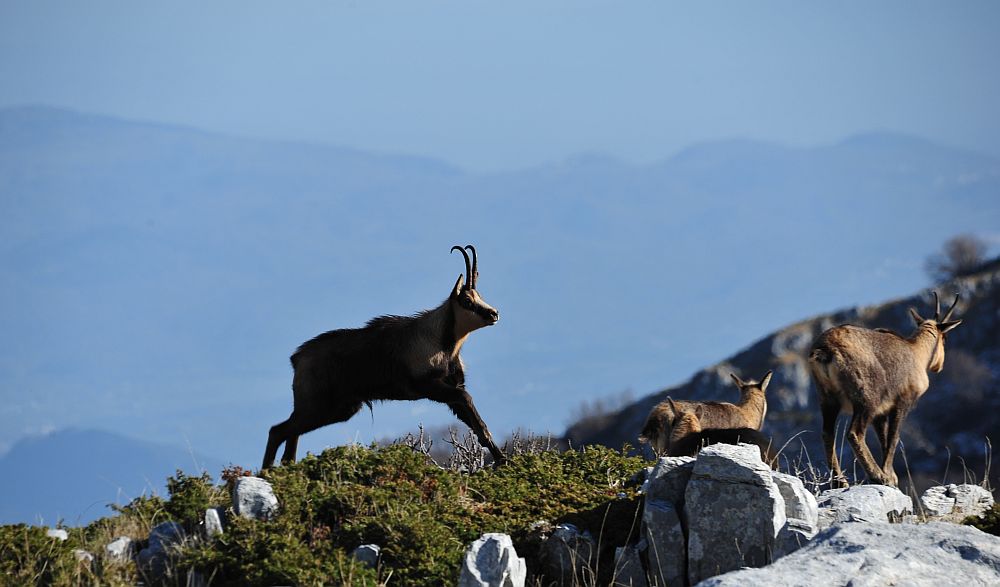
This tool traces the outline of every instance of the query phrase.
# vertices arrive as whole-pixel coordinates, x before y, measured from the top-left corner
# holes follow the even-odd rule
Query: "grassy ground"
[[[525,451],[512,457],[507,465],[498,469],[461,465],[465,472],[439,467],[425,454],[405,444],[385,447],[342,446],[265,473],[280,502],[280,514],[265,522],[230,518],[225,534],[212,540],[201,539],[199,524],[206,507],[231,507],[227,486],[214,486],[208,477],[190,477],[180,473],[168,481],[169,496],[140,498],[84,528],[69,528],[70,539],[64,542],[45,537],[45,529],[20,525],[0,527],[0,583],[12,585],[132,585],[144,578],[132,562],[120,563],[103,556],[104,546],[120,535],[144,540],[152,526],[170,519],[181,523],[191,536],[177,552],[165,582],[184,586],[194,570],[212,585],[454,585],[466,546],[485,532],[505,532],[511,535],[520,555],[529,558],[529,569],[541,569],[537,551],[544,532],[560,521],[570,521],[600,539],[600,579],[610,578],[613,549],[638,532],[640,499],[626,481],[647,464],[643,460],[601,447],[564,451],[555,450]],[[350,557],[352,549],[368,542],[382,546],[382,562],[376,570],[363,567]],[[97,555],[93,563],[78,562],[73,549],[83,549]],[[223,474],[227,485],[244,472],[234,467]],[[532,576],[530,584],[546,584],[542,576]]]

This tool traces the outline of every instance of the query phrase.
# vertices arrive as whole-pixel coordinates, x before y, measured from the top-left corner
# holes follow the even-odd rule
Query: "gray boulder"
[[[713,576],[746,566],[762,566],[771,562],[778,535],[786,523],[785,504],[781,494],[772,477],[770,468],[761,461],[759,450],[756,446],[744,444],[736,445],[719,444],[705,447],[699,454],[685,493],[685,511],[688,524],[688,577],[691,585]]]
[[[459,587],[521,587],[525,585],[527,570],[524,558],[519,558],[509,536],[501,533],[487,533],[471,544],[465,555],[462,566],[458,583]]]
[[[897,585],[937,587],[943,585],[1000,585],[1000,538],[986,534],[972,527],[946,523],[912,524],[862,524],[842,523],[821,531],[810,544],[765,568],[740,570],[715,577],[701,583],[698,587],[767,587],[778,585],[793,587],[816,587],[854,585]]]
[[[773,558],[776,559],[795,551],[814,537],[818,530],[818,508],[816,498],[810,492],[806,490],[801,480],[794,476],[772,470],[771,475],[774,482],[782,496],[785,506],[786,524],[781,529],[776,540]]]
[[[882,485],[858,485],[848,488],[832,489],[822,492],[817,500],[819,508],[819,527],[822,529],[839,522],[889,522],[891,517],[898,519],[913,510],[912,499],[895,488]]]
[[[375,544],[365,544],[357,547],[352,553],[353,558],[364,564],[370,568],[376,568],[380,557],[380,547]]]
[[[921,504],[928,515],[935,516],[946,516],[954,513],[963,516],[981,516],[994,505],[993,495],[987,490],[979,485],[965,484],[960,485],[950,484],[943,486],[937,486],[927,489],[921,497]]]
[[[644,543],[615,548],[615,565],[612,583],[612,587],[649,587],[640,554],[646,545]]]
[[[236,482],[232,491],[232,498],[233,508],[236,514],[246,518],[261,520],[266,520],[274,516],[278,510],[278,501],[273,492],[271,484],[263,479],[255,477],[240,477]]]
[[[135,554],[136,546],[136,542],[128,536],[121,536],[105,546],[105,552],[108,558],[122,562],[130,560]]]
[[[648,575],[652,584],[657,586],[682,585],[686,579],[687,553],[685,534],[680,511],[671,501],[647,499],[643,512],[642,527],[642,535],[646,543],[646,558],[648,562]]]
[[[572,524],[567,523],[557,525],[550,537],[544,542],[543,553],[548,569],[547,575],[561,585],[574,585],[584,581],[592,576],[591,563],[597,556],[597,549],[593,538],[588,531],[580,532],[578,528]]]
[[[686,487],[694,468],[696,459],[692,457],[661,457],[648,475],[644,489],[647,500],[672,502],[680,509],[683,504]]]

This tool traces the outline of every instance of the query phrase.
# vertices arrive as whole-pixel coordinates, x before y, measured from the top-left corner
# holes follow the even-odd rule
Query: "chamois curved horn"
[[[464,248],[471,251],[472,255],[472,264],[470,280],[471,282],[471,288],[475,289],[477,285],[478,276],[477,259],[477,254],[475,248],[470,244]]]
[[[955,299],[947,311],[941,322],[947,322],[951,318],[952,314],[960,299],[960,295],[956,293]]]
[[[936,291],[932,291],[935,301],[935,309],[934,320],[941,323],[941,313],[940,302],[939,297]]]
[[[450,252],[457,250],[462,253],[465,261],[466,269],[466,283],[464,287],[467,289],[472,289],[473,285],[473,281],[471,265],[469,257],[467,252],[461,247],[457,245],[452,247]]]

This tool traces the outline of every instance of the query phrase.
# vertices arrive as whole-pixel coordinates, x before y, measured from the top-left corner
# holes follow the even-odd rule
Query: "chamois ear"
[[[675,416],[678,412],[677,406],[676,405],[672,399],[669,395],[666,399],[669,405],[671,410]]]
[[[766,389],[770,382],[772,375],[773,371],[768,371],[762,379],[759,385],[762,392],[766,391]]]
[[[738,387],[742,388],[744,385],[743,381],[734,373],[731,372],[730,375],[732,379]]]
[[[945,334],[956,327],[961,324],[962,319],[950,322],[945,322],[938,324],[939,331],[943,334]]]
[[[460,274],[457,279],[452,292],[451,297],[457,297],[461,293],[463,282],[463,276],[464,275]]]
[[[694,410],[694,414],[697,419],[701,420],[702,417],[704,412],[704,407],[702,404],[698,404]]]
[[[918,326],[923,322],[923,318],[919,315],[916,309],[912,307],[908,309],[911,317]]]

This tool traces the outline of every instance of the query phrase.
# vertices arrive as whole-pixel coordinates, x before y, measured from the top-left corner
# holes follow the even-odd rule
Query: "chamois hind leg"
[[[278,447],[292,437],[291,430],[294,425],[293,421],[294,413],[288,419],[271,427],[269,432],[267,444],[261,468],[263,470],[270,468],[273,464],[275,459]],[[295,436],[297,443],[297,433]]]
[[[899,408],[894,412],[889,414],[887,421],[887,436],[885,458],[883,466],[883,471],[887,478],[889,485],[898,486],[898,478],[894,470],[893,463],[896,450],[898,445],[902,422],[903,422],[909,410],[908,408]]]
[[[823,436],[825,452],[828,466],[831,472],[834,484],[846,487],[847,483],[840,466],[836,451],[835,443],[836,439],[836,425],[840,410],[840,405],[839,401],[826,400],[821,402],[821,408],[823,423]]]
[[[866,414],[863,406],[855,405],[854,412],[847,435],[847,438],[853,449],[856,457],[860,462],[869,479],[879,484],[888,484],[888,480],[882,470],[876,463],[867,445],[865,438],[867,430],[871,417]]]

